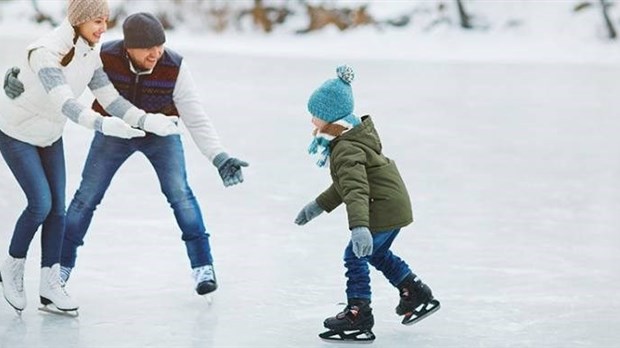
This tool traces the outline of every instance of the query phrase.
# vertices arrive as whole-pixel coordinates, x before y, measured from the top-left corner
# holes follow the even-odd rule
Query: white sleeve
[[[194,81],[186,65],[185,60],[182,62],[173,94],[173,99],[181,119],[190,133],[195,143],[202,153],[212,162],[215,156],[224,151],[213,123],[206,113],[197,93]]]
[[[91,129],[101,131],[101,124],[103,117],[78,101],[67,82],[61,67],[57,55],[45,47],[39,47],[29,51],[29,64],[31,68],[38,77],[52,103],[53,111],[60,113],[74,122]]]

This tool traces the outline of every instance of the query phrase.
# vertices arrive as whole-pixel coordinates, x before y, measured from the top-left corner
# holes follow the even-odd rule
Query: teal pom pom
[[[344,65],[342,65],[336,68],[337,76],[343,81],[348,84],[352,83],[355,77],[355,75],[353,70],[350,66]]]

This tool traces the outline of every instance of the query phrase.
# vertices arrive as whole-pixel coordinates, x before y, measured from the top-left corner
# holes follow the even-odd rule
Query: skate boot
[[[17,312],[19,315],[26,306],[26,297],[23,280],[26,258],[14,258],[9,256],[0,268],[0,281],[3,287],[3,293],[6,300]]]
[[[436,311],[440,308],[440,302],[433,297],[431,289],[418,278],[411,273],[406,279],[397,286],[400,292],[400,300],[399,304],[396,308],[396,313],[399,315],[405,315],[401,323],[405,325],[410,325],[423,319]]]
[[[215,276],[214,269],[212,265],[207,265],[194,268],[192,273],[196,285],[195,288],[196,292],[200,295],[205,295],[211,293],[217,289],[217,284]]]
[[[323,326],[329,330],[318,335],[320,337],[327,340],[356,341],[371,341],[375,339],[375,335],[371,330],[374,325],[374,319],[369,300],[355,299],[349,299],[348,304],[343,311],[332,317],[325,319]]]
[[[65,289],[64,284],[60,277],[60,264],[55,264],[51,267],[43,267],[41,270],[40,293],[40,299],[42,306],[40,310],[52,313],[69,315],[74,317],[78,315],[77,311],[79,307],[75,302],[68,294]]]

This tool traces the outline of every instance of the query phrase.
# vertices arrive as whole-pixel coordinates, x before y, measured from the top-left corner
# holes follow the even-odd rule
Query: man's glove
[[[116,117],[103,117],[101,131],[104,135],[117,137],[126,139],[130,139],[136,137],[141,137],[145,136],[145,132],[141,130],[133,128],[128,124],[121,119]]]
[[[298,225],[304,225],[325,211],[317,204],[315,200],[312,201],[302,208],[302,210],[298,214],[294,222]]]
[[[351,238],[352,248],[355,255],[359,258],[371,255],[373,251],[373,238],[371,233],[368,227],[362,226],[352,228],[351,233]]]
[[[153,133],[159,136],[166,136],[170,135],[179,134],[179,129],[177,125],[178,121],[178,116],[168,116],[160,113],[154,114],[148,113],[143,115],[138,122],[138,127],[148,132]]]
[[[230,156],[227,153],[223,152],[214,157],[213,163],[217,168],[222,180],[225,187],[232,186],[243,182],[243,176],[241,167],[246,167],[250,165],[246,162]]]
[[[24,86],[22,82],[18,79],[18,75],[21,70],[17,67],[13,67],[8,69],[5,75],[3,87],[6,95],[11,99],[15,99],[24,92]]]

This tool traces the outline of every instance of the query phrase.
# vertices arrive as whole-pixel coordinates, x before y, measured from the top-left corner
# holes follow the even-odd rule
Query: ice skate
[[[370,305],[370,301],[366,300],[349,300],[349,303],[342,312],[338,313],[336,316],[325,319],[323,326],[329,330],[318,335],[320,338],[332,341],[373,341],[376,337],[371,330],[374,325],[374,319]]]
[[[40,301],[42,305],[39,310],[46,312],[74,317],[79,316],[77,311],[79,307],[75,302],[68,294],[65,289],[64,284],[60,277],[60,264],[55,264],[51,267],[43,267],[41,270],[40,295]]]
[[[396,308],[396,313],[403,316],[402,324],[407,325],[411,325],[429,316],[440,308],[440,302],[433,297],[431,289],[418,278],[410,275],[398,286],[400,293],[400,300],[399,304]]]
[[[4,299],[16,310],[17,314],[21,315],[21,313],[26,306],[26,297],[23,280],[26,258],[13,258],[10,255],[0,267],[0,284],[2,282]]]
[[[194,268],[192,272],[195,283],[195,288],[196,292],[200,295],[207,295],[211,293],[217,289],[217,283],[215,275],[213,265],[206,265],[204,266]],[[204,296],[210,303],[211,301],[211,296]]]

